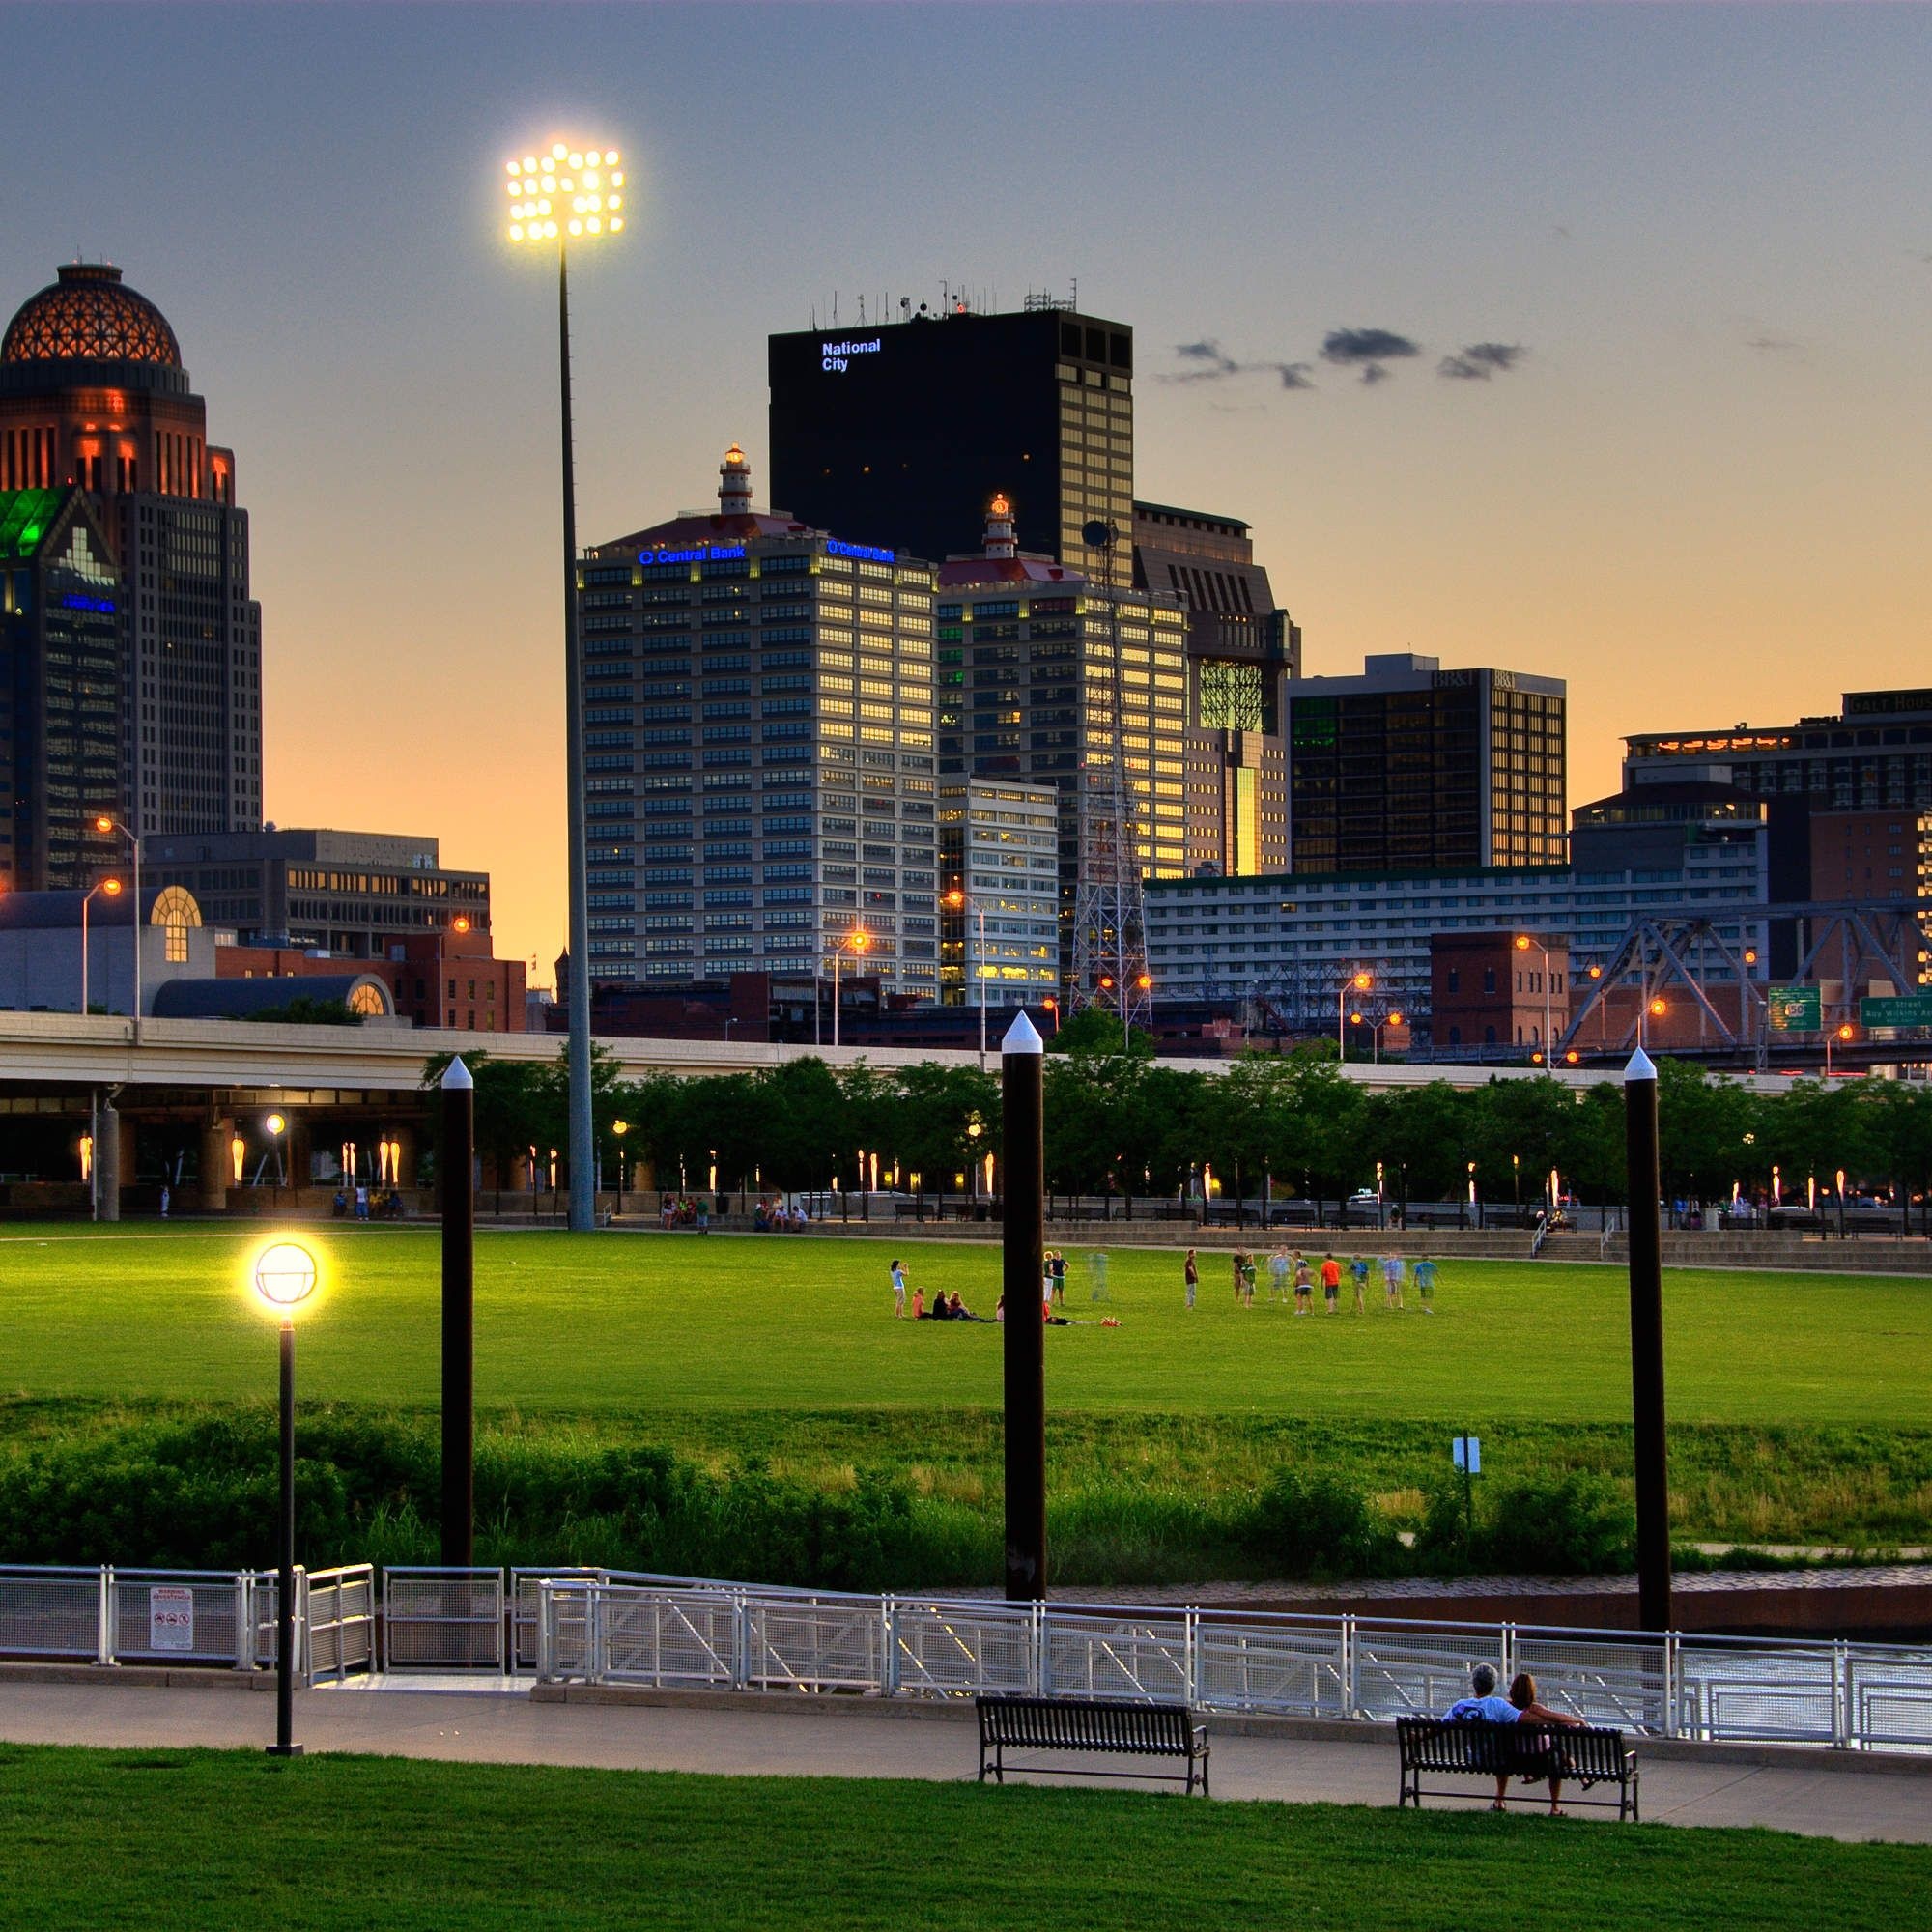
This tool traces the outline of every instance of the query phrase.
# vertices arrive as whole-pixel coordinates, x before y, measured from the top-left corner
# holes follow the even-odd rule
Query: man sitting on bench
[[[1509,1697],[1495,1694],[1495,1670],[1485,1663],[1476,1665],[1472,1673],[1472,1695],[1460,1700],[1445,1714],[1448,1721],[1476,1721],[1503,1725],[1531,1724],[1540,1727],[1557,1726],[1581,1727],[1583,1720],[1542,1704],[1537,1698],[1535,1680],[1526,1672],[1520,1673],[1513,1681]],[[1547,1768],[1552,1816],[1563,1815],[1560,1804],[1562,1762],[1559,1752],[1524,1753],[1522,1769],[1527,1776]],[[1505,1810],[1508,1773],[1497,1773],[1493,1810]]]

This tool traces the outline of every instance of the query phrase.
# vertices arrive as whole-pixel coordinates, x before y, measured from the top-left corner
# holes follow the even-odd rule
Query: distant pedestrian
[[[1353,1287],[1354,1312],[1359,1315],[1365,1313],[1365,1294],[1370,1276],[1370,1263],[1367,1257],[1358,1255],[1351,1260],[1350,1272]]]
[[[1321,1277],[1324,1298],[1324,1312],[1331,1316],[1338,1313],[1338,1301],[1341,1277],[1341,1266],[1331,1250],[1324,1258],[1321,1267]]]
[[[1057,1306],[1064,1307],[1067,1264],[1063,1251],[1055,1250],[1051,1254],[1050,1269],[1053,1285],[1053,1300]]]
[[[1195,1309],[1199,1278],[1196,1250],[1190,1248],[1186,1254],[1184,1264],[1185,1306],[1190,1311]]]
[[[370,1219],[369,1190],[366,1184],[358,1183],[355,1189],[355,1219],[366,1222]]]
[[[1237,1248],[1233,1253],[1231,1258],[1232,1262],[1234,1295],[1237,1305],[1242,1302],[1244,1284],[1243,1265],[1246,1259],[1244,1252]]]
[[[1382,1267],[1385,1291],[1385,1307],[1394,1310],[1403,1309],[1403,1289],[1406,1265],[1403,1256],[1395,1251],[1384,1257]]]
[[[1268,1265],[1271,1279],[1270,1297],[1286,1304],[1288,1297],[1288,1285],[1291,1268],[1291,1263],[1285,1247],[1278,1245],[1271,1255]]]
[[[1294,1307],[1297,1316],[1312,1313],[1312,1275],[1309,1261],[1297,1250],[1294,1260]]]
[[[161,1186],[159,1201],[159,1212],[161,1218],[168,1218],[170,1209],[171,1196],[169,1187],[165,1183]]]
[[[1418,1260],[1414,1267],[1413,1276],[1418,1293],[1422,1312],[1434,1316],[1433,1297],[1437,1276],[1437,1264],[1426,1255]]]
[[[905,1319],[907,1288],[904,1268],[900,1260],[895,1257],[891,1264],[890,1276],[895,1301],[895,1319]]]
[[[1244,1253],[1241,1259],[1240,1270],[1242,1286],[1243,1305],[1252,1308],[1258,1277],[1257,1265],[1251,1254]]]

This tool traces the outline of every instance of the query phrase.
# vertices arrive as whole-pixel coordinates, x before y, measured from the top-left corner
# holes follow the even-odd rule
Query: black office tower
[[[1010,497],[1019,548],[1105,577],[1105,563],[1081,541],[1088,520],[1109,520],[1123,536],[1117,571],[1125,589],[1133,492],[1132,332],[1128,326],[1081,315],[1035,297],[1022,312],[922,314],[893,323],[772,335],[769,346],[772,501],[815,527],[865,532],[868,540],[936,560],[974,549],[996,490]]]

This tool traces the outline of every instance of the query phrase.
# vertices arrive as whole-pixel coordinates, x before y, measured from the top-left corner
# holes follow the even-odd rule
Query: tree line
[[[1473,1178],[1480,1199],[1539,1198],[1550,1170],[1585,1204],[1621,1202],[1625,1189],[1622,1087],[1614,1078],[1581,1089],[1545,1077],[1371,1090],[1346,1078],[1327,1050],[1243,1056],[1215,1073],[1160,1065],[1138,1039],[1123,1045],[1118,1028],[1068,1024],[1045,1064],[1047,1184],[1058,1193],[1173,1198],[1200,1185],[1208,1168],[1223,1191],[1337,1200],[1378,1183],[1388,1201],[1460,1199]],[[715,1169],[721,1191],[857,1188],[860,1157],[876,1158],[881,1184],[945,1197],[972,1190],[974,1167],[1001,1146],[998,1070],[926,1063],[891,1070],[863,1064],[839,1071],[810,1056],[746,1074],[624,1080],[602,1052],[593,1059],[593,1115],[605,1188],[615,1187],[620,1153],[633,1184],[702,1190]],[[1810,1179],[1917,1196],[1932,1188],[1932,1088],[1891,1080],[1796,1081],[1776,1096],[1668,1060],[1659,1069],[1664,1191],[1688,1199],[1767,1198],[1776,1169],[1788,1200]],[[567,1076],[562,1053],[551,1064],[480,1059],[474,1065],[477,1142],[489,1185],[512,1186],[521,1154],[567,1160]],[[440,1079],[447,1055],[430,1060],[425,1082]]]

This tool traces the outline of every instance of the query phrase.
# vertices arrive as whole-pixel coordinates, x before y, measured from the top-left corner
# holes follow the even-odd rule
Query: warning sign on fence
[[[156,1652],[191,1652],[194,1648],[194,1609],[192,1589],[185,1586],[152,1586],[150,1590],[150,1650]]]

